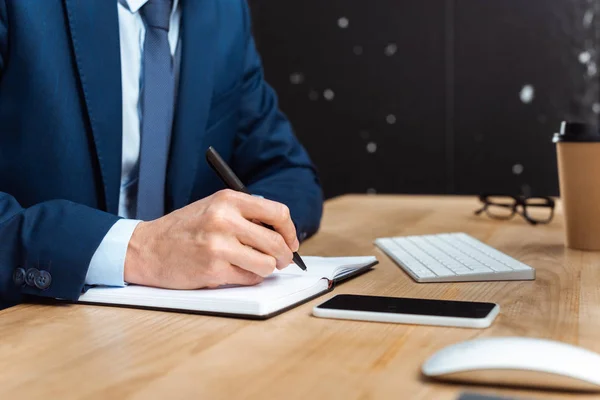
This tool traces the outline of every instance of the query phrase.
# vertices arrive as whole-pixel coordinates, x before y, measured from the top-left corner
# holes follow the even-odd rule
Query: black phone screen
[[[452,317],[477,319],[486,317],[496,305],[492,303],[440,300],[405,298],[386,297],[374,296],[350,295],[342,294],[344,295],[337,295],[324,303],[317,307],[321,309],[349,310],[356,311],[402,314]]]

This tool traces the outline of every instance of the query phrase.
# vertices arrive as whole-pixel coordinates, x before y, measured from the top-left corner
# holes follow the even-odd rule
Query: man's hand
[[[299,244],[288,208],[282,204],[229,190],[223,190],[154,221],[142,222],[136,228],[130,240],[125,260],[124,277],[126,282],[150,286],[178,289],[212,288],[227,284],[253,285],[259,283],[277,268],[282,269],[292,262],[292,252],[298,250]],[[250,221],[255,220],[272,225],[276,232]]]

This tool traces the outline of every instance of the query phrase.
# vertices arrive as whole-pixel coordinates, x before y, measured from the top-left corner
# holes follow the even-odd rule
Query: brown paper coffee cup
[[[566,247],[582,250],[600,250],[600,135],[596,128],[581,124],[563,122],[560,133],[555,135],[554,140],[557,146],[560,192],[563,205],[566,233]]]

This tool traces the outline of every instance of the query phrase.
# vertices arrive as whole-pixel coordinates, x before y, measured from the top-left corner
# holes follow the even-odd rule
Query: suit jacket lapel
[[[168,170],[166,194],[167,210],[181,208],[189,203],[197,170],[198,163],[204,161],[204,152],[207,147],[203,142],[203,136],[208,116],[213,89],[214,48],[216,41],[215,34],[217,30],[217,1],[213,0],[202,1],[198,0],[181,1],[182,10],[181,33],[182,47],[179,85]]]
[[[94,140],[96,153],[101,172],[104,200],[107,211],[116,214],[118,210],[122,149],[122,99],[119,30],[117,0],[64,0],[66,8],[74,53],[84,99]]]

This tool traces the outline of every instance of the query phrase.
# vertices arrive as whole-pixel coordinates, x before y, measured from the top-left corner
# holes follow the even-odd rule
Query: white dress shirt
[[[91,285],[124,286],[124,262],[129,241],[135,228],[140,221],[132,219],[137,199],[138,164],[139,164],[141,119],[140,94],[143,89],[142,64],[146,28],[139,11],[149,0],[117,0],[120,41],[122,94],[122,164],[118,214],[122,217],[108,232],[91,259],[85,283]],[[174,0],[171,15],[168,36],[171,52],[174,60],[176,88],[179,75],[180,52],[178,47],[181,41],[179,37],[181,14],[178,0]]]

